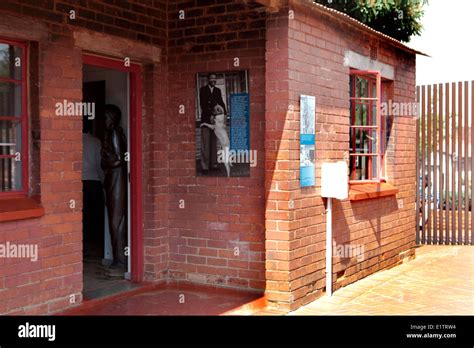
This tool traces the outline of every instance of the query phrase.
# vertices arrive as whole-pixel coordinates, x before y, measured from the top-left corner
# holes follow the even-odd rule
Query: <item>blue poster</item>
[[[300,186],[302,187],[315,186],[315,96],[309,96],[301,95],[300,100]]]
[[[236,93],[230,95],[230,116],[231,114],[230,123],[230,150],[241,150],[248,151],[250,150],[249,127],[249,93]]]

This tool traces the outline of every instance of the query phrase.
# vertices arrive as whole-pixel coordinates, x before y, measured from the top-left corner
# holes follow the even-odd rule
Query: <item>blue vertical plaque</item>
[[[230,95],[230,150],[234,150],[236,151],[241,150],[250,151],[249,126],[249,93],[236,93]]]
[[[302,187],[315,186],[315,97],[311,96],[301,95],[300,98],[300,186]]]

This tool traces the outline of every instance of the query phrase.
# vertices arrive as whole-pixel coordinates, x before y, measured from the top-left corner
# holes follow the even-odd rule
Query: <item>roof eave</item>
[[[357,20],[344,13],[315,2],[311,0],[294,0],[313,6],[317,10],[329,16],[342,21],[350,25],[352,25],[381,39],[397,48],[402,50],[408,53],[421,55],[429,57],[429,55],[420,51],[416,50],[393,38],[376,30]],[[278,11],[285,2],[282,0],[254,0],[258,3],[267,7],[271,12]]]
[[[392,45],[400,49],[409,53],[421,55],[430,57],[429,55],[420,51],[416,50],[393,38],[392,37],[378,31],[359,21],[342,12],[327,7],[318,3],[315,3],[311,0],[300,0],[308,3],[315,7],[317,10],[335,18],[342,20],[349,24],[353,25],[362,30],[374,35]]]

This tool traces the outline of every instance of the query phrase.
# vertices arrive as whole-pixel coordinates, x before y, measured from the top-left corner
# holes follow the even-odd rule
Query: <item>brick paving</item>
[[[195,285],[163,286],[91,306],[80,307],[61,314],[76,315],[255,315],[420,315],[474,315],[474,248],[470,246],[424,246],[416,249],[416,259],[390,269],[379,272],[336,291],[332,297],[324,296],[309,304],[289,313],[275,308],[268,307],[265,299],[258,294],[238,292],[219,288],[213,289]],[[186,305],[178,304],[178,294],[186,294]]]
[[[391,269],[379,272],[341,289],[335,292],[332,297],[325,296],[288,314],[291,315],[474,315],[474,248],[470,246],[422,246],[416,250],[416,259],[395,267]]]

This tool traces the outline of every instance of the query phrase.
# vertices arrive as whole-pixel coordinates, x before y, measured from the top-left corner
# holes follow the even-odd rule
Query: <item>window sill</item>
[[[33,198],[24,197],[20,196],[13,196],[11,197],[0,198],[0,222],[14,221],[19,220],[41,217],[45,214],[44,208],[40,204],[38,201]]]
[[[377,198],[386,196],[395,195],[400,191],[394,186],[390,184],[382,182],[383,183],[371,183],[355,184],[351,184],[349,188],[349,200],[354,201]]]

